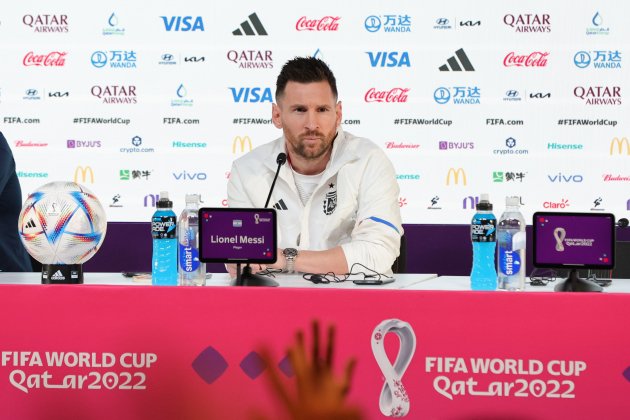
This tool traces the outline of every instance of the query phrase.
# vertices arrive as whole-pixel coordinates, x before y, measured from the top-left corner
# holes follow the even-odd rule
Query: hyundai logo
[[[574,59],[574,64],[579,68],[585,68],[589,66],[591,62],[591,58],[589,53],[585,51],[580,51],[575,54]]]
[[[25,91],[25,94],[28,96],[36,96],[38,93],[39,92],[35,89],[29,89]]]
[[[172,61],[174,58],[172,54],[163,54],[162,56],[162,60],[165,61]]]
[[[518,97],[519,95],[518,91],[514,90],[509,90],[504,94],[508,97]]]
[[[371,33],[378,31],[381,27],[381,21],[379,17],[377,16],[372,15],[367,17],[364,23],[365,29],[369,32],[373,32]]]
[[[442,26],[447,25],[449,24],[449,20],[446,18],[439,18],[436,20],[436,24]]]
[[[434,97],[435,101],[439,104],[443,104],[447,103],[450,99],[451,95],[449,90],[447,88],[441,87],[436,89],[434,93]]]
[[[97,51],[92,54],[91,58],[91,62],[94,67],[101,68],[105,66],[107,62],[107,54],[101,51]]]

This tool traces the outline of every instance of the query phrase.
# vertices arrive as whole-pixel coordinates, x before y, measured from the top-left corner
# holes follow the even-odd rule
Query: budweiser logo
[[[533,52],[528,55],[517,55],[513,52],[509,52],[504,59],[504,66],[508,67],[512,66],[527,67],[543,67],[547,65],[547,57],[549,56],[549,52],[538,52]]]
[[[418,144],[407,143],[397,142],[399,143],[393,142],[386,142],[386,148],[389,149],[416,149],[420,147],[420,145]]]
[[[44,147],[48,146],[48,143],[42,143],[30,141],[17,140],[19,141],[15,141],[16,148],[17,147]]]
[[[296,26],[296,30],[301,31],[338,31],[338,22],[340,19],[340,17],[328,16],[323,17],[320,19],[307,19],[305,15],[297,21]]]
[[[408,96],[409,88],[396,88],[392,88],[392,89],[388,91],[379,91],[374,88],[370,88],[365,95],[365,102],[407,102]]]
[[[619,181],[630,182],[630,176],[614,175],[610,174],[606,174],[603,178],[605,182],[614,181]]]
[[[31,51],[24,56],[23,63],[24,66],[63,66],[65,63],[65,57],[67,54],[67,52],[54,51],[47,54],[37,55]]]

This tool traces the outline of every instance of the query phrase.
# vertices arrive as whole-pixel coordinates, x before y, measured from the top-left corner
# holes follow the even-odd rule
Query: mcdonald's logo
[[[461,168],[450,168],[447,174],[446,179],[446,186],[450,185],[452,175],[454,182],[454,184],[459,185],[460,176],[461,176],[463,183],[464,186],[468,185],[467,184],[467,179],[465,171]]]
[[[251,151],[252,149],[252,145],[251,138],[248,136],[236,136],[233,140],[232,149],[232,153],[235,154],[237,149],[237,144],[240,145],[240,153],[243,153],[247,151]],[[245,148],[247,144],[248,149],[246,151]]]
[[[630,143],[627,137],[619,138],[616,137],[611,140],[610,144],[610,148],[609,152],[611,156],[612,155],[614,154],[615,147],[616,145],[617,154],[622,155],[623,153],[623,148],[625,145],[626,154],[630,156]]]
[[[79,180],[79,175],[82,183],[86,183],[87,181],[87,177],[89,174],[90,183],[94,183],[94,174],[92,168],[89,166],[77,166],[74,173],[74,182],[76,183],[80,183]]]

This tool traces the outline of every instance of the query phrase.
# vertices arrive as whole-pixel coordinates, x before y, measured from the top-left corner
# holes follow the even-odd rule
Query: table
[[[136,283],[117,274],[85,273],[85,285],[40,285],[35,274],[0,274],[0,315],[4,321],[0,342],[0,397],[3,402],[2,417],[15,419],[56,418],[108,419],[251,418],[252,411],[262,412],[269,418],[279,418],[280,406],[269,387],[259,352],[267,347],[283,380],[290,385],[294,380],[285,353],[299,329],[306,330],[315,318],[325,326],[335,324],[337,333],[335,359],[337,368],[354,356],[358,362],[348,400],[362,408],[367,419],[385,418],[381,411],[400,410],[412,419],[494,418],[569,419],[591,418],[624,419],[630,411],[630,335],[625,332],[630,313],[630,293],[540,293],[451,291],[434,289],[457,284],[467,287],[466,278],[436,278],[430,275],[398,275],[397,290],[352,285],[317,285],[282,278],[279,288],[221,286],[228,276],[216,274],[209,283],[216,287],[155,287]],[[387,406],[390,389],[396,388],[409,404]]]

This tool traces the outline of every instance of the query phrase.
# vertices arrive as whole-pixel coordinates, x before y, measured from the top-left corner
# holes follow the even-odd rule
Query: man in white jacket
[[[263,207],[277,168],[276,158],[282,151],[288,155],[287,164],[281,167],[270,203],[278,212],[279,242],[278,261],[270,267],[292,272],[324,273],[329,272],[340,274],[348,273],[356,262],[380,273],[391,273],[391,266],[399,253],[401,236],[403,232],[398,201],[399,190],[393,166],[382,150],[369,140],[353,136],[341,129],[342,105],[337,99],[336,79],[324,61],[312,57],[298,58],[286,62],[277,79],[276,102],[272,106],[272,119],[275,126],[283,130],[284,135],[276,140],[256,148],[233,163],[228,188],[229,207]]]

